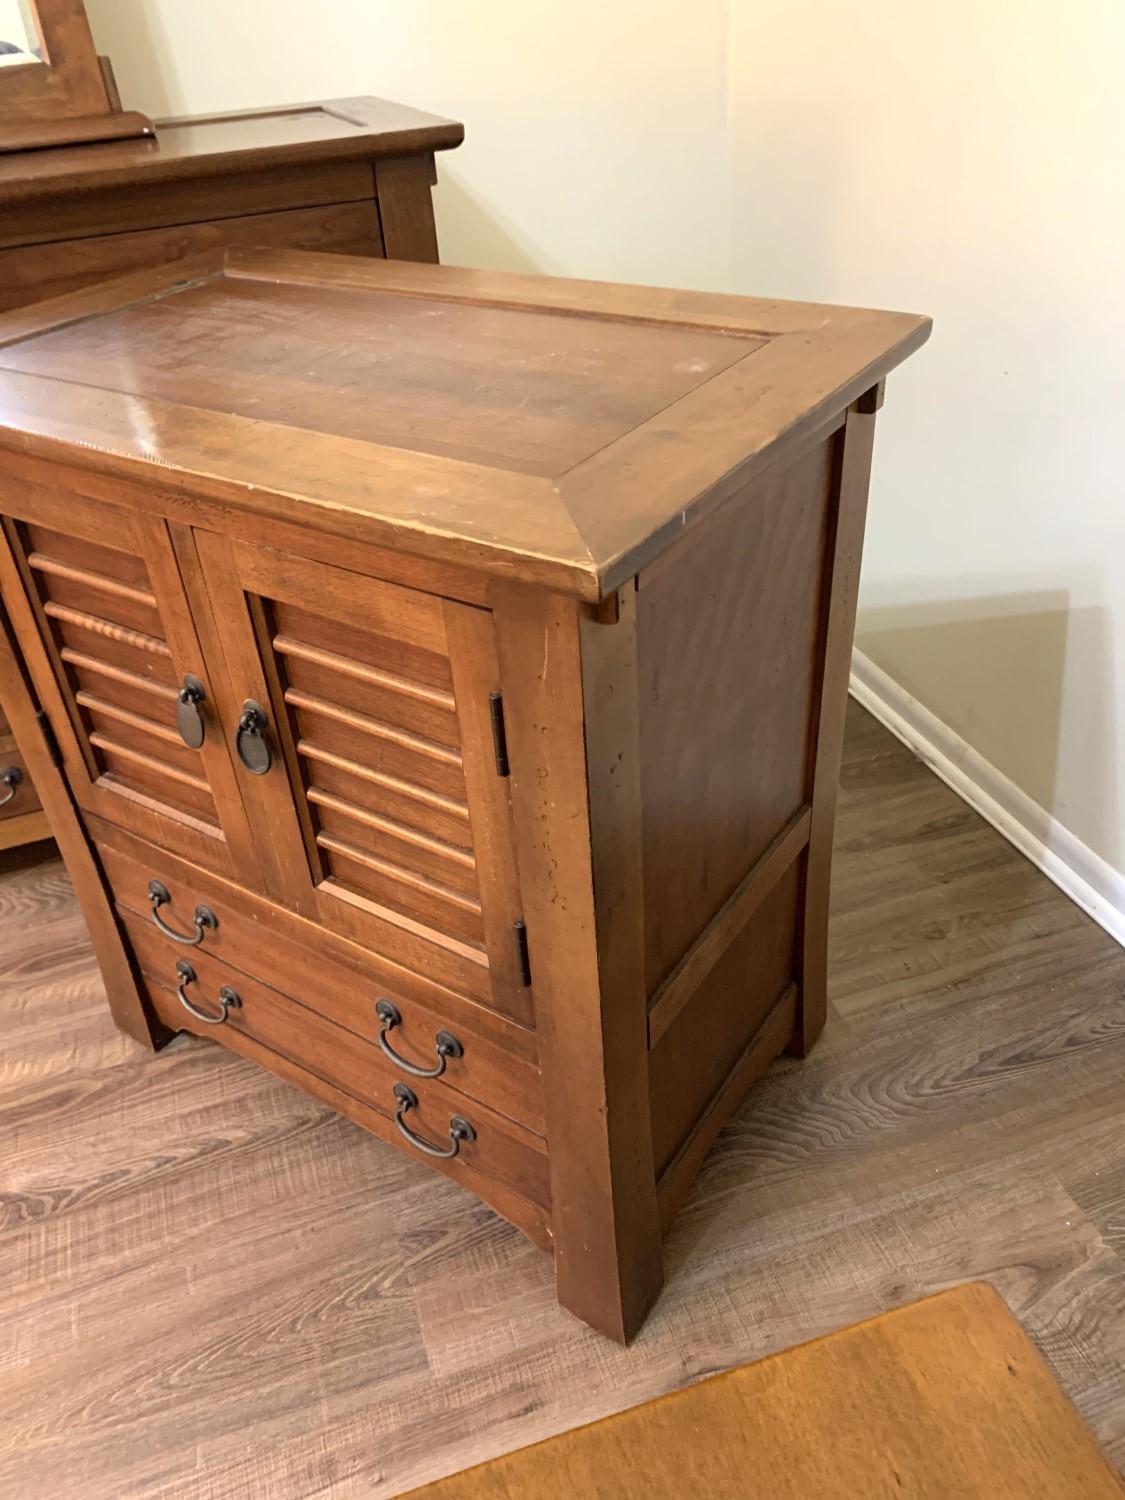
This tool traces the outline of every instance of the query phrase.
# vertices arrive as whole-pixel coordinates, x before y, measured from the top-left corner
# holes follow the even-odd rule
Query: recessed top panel
[[[902,314],[286,251],[227,251],[144,272],[0,317],[0,472],[8,450],[150,486],[157,508],[178,494],[245,513],[300,524],[600,601],[781,457],[838,427],[859,397],[875,410],[881,377],[926,339],[929,320]]]
[[[2,351],[0,364],[10,369],[364,442],[540,476],[557,477],[752,352],[760,341],[731,334],[427,298],[219,278],[69,326]]]

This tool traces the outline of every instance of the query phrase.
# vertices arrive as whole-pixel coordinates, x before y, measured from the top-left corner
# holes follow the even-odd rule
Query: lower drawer
[[[375,967],[369,954],[285,910],[115,830],[98,837],[97,849],[119,908],[137,931],[158,940],[166,957],[157,974],[173,974],[176,957],[203,954],[257,979],[373,1044],[386,1025],[377,1009],[390,1003],[399,1019],[385,1031],[384,1044],[416,1069],[438,1066],[438,1037],[451,1036],[457,1043],[456,1055],[447,1055],[441,1076],[447,1085],[542,1135],[545,1128],[534,1033],[395,966]],[[152,880],[160,882],[169,898],[153,911],[149,893]],[[155,919],[180,937],[202,936],[198,945],[188,946],[159,931]],[[194,919],[200,906],[210,909],[215,925],[198,928]],[[399,1075],[408,1080],[413,1074],[404,1066]]]
[[[39,810],[40,802],[34,786],[27,772],[23,758],[9,740],[0,740],[0,820],[18,817]]]
[[[150,1002],[163,1022],[172,1030],[187,1030],[220,1042],[278,1072],[339,1108],[345,1099],[357,1107],[341,1109],[369,1128],[381,1121],[375,1133],[395,1142],[407,1153],[460,1181],[522,1226],[519,1204],[504,1206],[512,1195],[545,1215],[549,1201],[546,1146],[541,1138],[479,1102],[459,1094],[438,1079],[420,1080],[397,1073],[377,1047],[308,1008],[205,953],[175,954],[145,921],[128,912],[123,919]],[[310,1085],[316,1079],[331,1092]]]

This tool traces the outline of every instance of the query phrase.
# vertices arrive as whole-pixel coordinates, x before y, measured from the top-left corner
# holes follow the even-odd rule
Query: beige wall
[[[88,0],[98,42],[113,55],[126,104],[158,113],[200,111],[372,91],[465,119],[468,143],[443,161],[438,218],[445,260],[898,307],[935,315],[932,343],[892,381],[877,451],[859,641],[876,661],[1118,871],[1125,869],[1125,467],[1118,453],[1125,397],[1125,192],[1124,6],[1117,0],[1089,0],[1065,13],[1047,0],[948,0],[936,8],[886,0],[701,0],[689,7],[657,0],[576,0],[564,7],[489,0]]]
[[[439,216],[443,258],[450,262],[653,282],[686,281],[701,287],[721,287],[727,275],[729,210],[726,117],[726,0],[696,0],[688,23],[682,5],[665,0],[569,0],[566,5],[537,6],[524,0],[89,0],[88,9],[100,47],[111,54],[125,104],[159,114],[198,112],[372,92],[466,121],[467,143],[440,161]]]
[[[890,384],[876,455],[859,633],[859,647],[1112,866],[1125,871],[1125,469],[1120,454],[1125,412],[1125,180],[1125,7],[1117,0],[1088,0],[1067,10],[1045,0],[948,0],[936,7],[872,0],[857,8],[826,0],[732,6],[734,280],[740,289],[918,309],[936,318],[932,342]]]

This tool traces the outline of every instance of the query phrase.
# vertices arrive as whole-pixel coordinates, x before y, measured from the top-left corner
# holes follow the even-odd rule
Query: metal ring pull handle
[[[206,693],[202,682],[190,674],[185,676],[177,697],[176,718],[177,728],[184,743],[189,749],[198,750],[203,744],[206,731],[206,724],[201,706],[206,700]]]
[[[13,801],[24,778],[24,772],[17,766],[10,766],[0,771],[0,784],[7,788],[5,794],[0,797],[0,809]]]
[[[380,999],[375,1006],[376,1014],[382,1024],[377,1039],[380,1049],[396,1066],[413,1076],[421,1078],[436,1078],[442,1075],[450,1058],[460,1059],[465,1051],[459,1040],[450,1032],[443,1030],[436,1033],[435,1038],[436,1066],[425,1067],[412,1063],[396,1052],[387,1040],[388,1033],[402,1024],[402,1017],[396,1006],[387,999]]]
[[[172,898],[170,892],[160,881],[154,879],[149,882],[148,892],[152,907],[152,920],[160,932],[172,941],[188,946],[196,946],[202,943],[207,931],[217,931],[219,923],[216,915],[208,906],[200,905],[195,908],[194,917],[195,933],[190,935],[180,934],[165,923],[159,913],[160,906],[171,903]]]
[[[418,1107],[417,1095],[406,1084],[396,1083],[393,1090],[394,1096],[398,1102],[394,1120],[401,1135],[414,1147],[425,1154],[435,1158],[448,1159],[457,1157],[463,1142],[473,1142],[476,1138],[476,1131],[469,1121],[458,1115],[451,1116],[449,1123],[450,1146],[444,1148],[436,1146],[414,1133],[405,1122],[405,1116],[410,1110]]]
[[[229,986],[224,985],[219,992],[220,1013],[216,1016],[199,1009],[189,999],[186,993],[186,987],[190,984],[197,982],[198,977],[192,965],[185,960],[180,960],[175,967],[179,981],[177,988],[177,995],[184,1009],[198,1021],[211,1025],[219,1025],[227,1022],[230,1009],[241,1009],[242,1001],[238,994]]]
[[[272,750],[267,732],[268,719],[261,705],[250,699],[244,702],[236,733],[236,747],[239,758],[246,770],[255,775],[265,775],[272,765]]]

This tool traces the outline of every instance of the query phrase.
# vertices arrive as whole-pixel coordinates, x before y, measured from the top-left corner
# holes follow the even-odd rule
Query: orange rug
[[[972,1282],[415,1490],[411,1500],[788,1500],[1124,1500],[1125,1487],[1000,1296],[985,1283]]]

